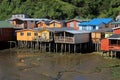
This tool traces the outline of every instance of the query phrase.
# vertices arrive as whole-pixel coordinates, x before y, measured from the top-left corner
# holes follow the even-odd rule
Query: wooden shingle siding
[[[74,30],[70,31],[69,29],[68,31],[66,31],[55,33],[54,39],[55,41],[55,43],[65,43],[76,44],[89,42],[90,37],[89,34],[91,33],[86,33],[82,32],[84,33]]]
[[[8,41],[13,40],[13,29],[11,28],[0,28],[0,41]]]
[[[88,33],[82,33],[84,34],[79,34],[75,35],[74,39],[75,38],[74,44],[75,43],[85,43],[89,42],[89,37],[90,37]]]
[[[104,51],[109,51],[109,40],[107,39],[102,39],[101,42],[101,50]]]

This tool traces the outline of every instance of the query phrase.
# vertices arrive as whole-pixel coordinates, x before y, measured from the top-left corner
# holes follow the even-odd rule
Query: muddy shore
[[[94,53],[82,54],[67,54],[69,53],[64,54],[56,53],[57,54],[51,53],[47,53],[31,52],[27,51],[27,52],[19,50],[19,51],[12,49],[14,50],[4,50],[0,51],[0,80],[119,80],[120,78],[118,77],[120,72],[120,63],[119,59],[112,59],[103,57],[98,54]],[[118,73],[114,72],[117,68]]]

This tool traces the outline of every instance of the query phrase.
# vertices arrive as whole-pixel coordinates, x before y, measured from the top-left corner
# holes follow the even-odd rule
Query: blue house
[[[79,30],[87,30],[92,31],[97,30],[103,28],[107,27],[105,26],[107,25],[113,21],[113,19],[111,18],[95,18],[91,20],[86,22],[81,22],[79,25]]]

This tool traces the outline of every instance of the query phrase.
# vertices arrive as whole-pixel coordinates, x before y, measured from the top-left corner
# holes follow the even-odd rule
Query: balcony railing
[[[120,45],[110,45],[109,48],[111,50],[120,50]]]
[[[51,37],[48,39],[40,37],[41,38],[37,37],[33,37],[33,41],[44,42],[48,42],[53,41],[53,37]]]
[[[74,37],[69,37],[59,36],[55,36],[55,38],[54,38],[56,43],[74,43]]]

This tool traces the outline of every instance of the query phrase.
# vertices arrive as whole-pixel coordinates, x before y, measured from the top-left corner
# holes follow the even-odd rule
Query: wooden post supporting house
[[[74,54],[76,51],[76,44],[74,44]]]
[[[115,59],[117,56],[117,52],[115,50],[114,55]]]
[[[69,54],[71,52],[70,49],[70,43],[69,46]]]
[[[12,48],[12,44],[14,44],[16,49],[16,46],[17,48],[16,41],[8,41],[10,44],[10,48]]]
[[[56,52],[57,54],[58,50],[57,47],[58,49],[58,44],[56,42]]]
[[[42,47],[40,42],[40,52],[42,52]]]
[[[46,43],[44,43],[45,47],[44,49],[46,53],[47,44],[46,46]]]
[[[61,44],[61,53],[63,53],[63,44]]]
[[[66,43],[65,45],[65,53],[66,51]]]
[[[48,52],[51,52],[50,47],[51,49],[51,43],[48,43],[49,48]]]

